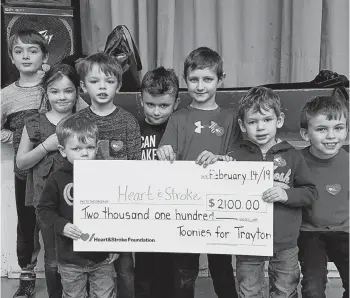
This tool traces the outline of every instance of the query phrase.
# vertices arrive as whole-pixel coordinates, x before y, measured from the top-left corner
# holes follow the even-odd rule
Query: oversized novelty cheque
[[[205,168],[188,161],[163,162],[157,161],[107,161],[96,160],[92,161],[74,161],[74,222],[83,232],[81,239],[74,241],[74,251],[122,251],[210,253],[222,254],[262,255],[271,256],[273,252],[273,204],[263,202],[261,198],[264,191],[273,186],[273,162],[218,162]]]

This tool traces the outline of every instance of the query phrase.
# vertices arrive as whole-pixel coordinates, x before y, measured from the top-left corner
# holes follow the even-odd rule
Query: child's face
[[[321,159],[327,159],[331,158],[336,155],[342,146],[347,136],[348,129],[346,119],[343,114],[340,119],[334,120],[327,120],[327,116],[322,114],[318,114],[310,119],[308,125],[308,129],[301,129],[301,134],[304,140],[311,142],[311,148],[310,150],[313,155]]]
[[[73,135],[66,140],[66,143],[64,147],[60,145],[58,147],[60,152],[63,157],[67,158],[68,161],[73,164],[74,160],[93,160],[96,158],[97,148],[97,140],[95,139],[87,139],[85,144],[84,142],[79,141],[76,135]]]
[[[42,68],[42,64],[47,62],[48,56],[43,53],[39,45],[35,44],[27,44],[23,43],[19,38],[14,44],[11,54],[11,59],[12,63],[16,66],[20,73],[29,74],[33,74]]]
[[[188,88],[189,95],[191,96],[194,105],[203,108],[212,106],[215,102],[215,97],[217,88],[221,86],[224,78],[220,79],[218,78],[217,73],[215,68],[207,68],[203,69],[188,70],[186,79],[186,83]]]
[[[84,92],[87,92],[90,96],[93,104],[102,105],[112,102],[117,91],[119,91],[119,83],[116,77],[113,75],[103,73],[98,65],[93,65],[92,69],[86,76],[83,83],[81,81],[81,86]]]
[[[73,83],[65,75],[49,84],[47,88],[47,95],[52,109],[59,113],[66,113],[72,110],[76,102],[77,98],[77,94],[76,89]]]
[[[244,113],[244,120],[239,119],[239,124],[242,131],[247,133],[248,139],[259,146],[264,153],[271,148],[275,144],[275,140],[277,129],[282,127],[284,122],[284,115],[282,112],[278,118],[273,109],[263,110],[260,112],[253,111],[253,107]]]
[[[142,95],[141,105],[142,105],[144,111],[146,122],[152,125],[159,125],[165,123],[169,118],[178,105],[179,101],[178,99],[174,99],[173,95],[169,94],[154,96],[147,92],[143,92]]]

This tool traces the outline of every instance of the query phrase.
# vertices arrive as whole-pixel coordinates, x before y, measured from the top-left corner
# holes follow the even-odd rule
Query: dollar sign
[[[215,203],[214,205],[214,199],[210,199],[209,202],[209,207],[214,207]]]

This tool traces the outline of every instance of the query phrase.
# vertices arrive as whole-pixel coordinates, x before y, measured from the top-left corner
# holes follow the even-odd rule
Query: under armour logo
[[[206,127],[204,126],[202,126],[201,121],[198,121],[195,123],[196,127],[195,132],[197,133],[201,133],[202,128]]]
[[[49,35],[48,32],[48,30],[42,30],[44,31],[39,31],[39,32],[49,45],[49,43],[50,43],[53,36],[53,34]]]
[[[201,121],[198,121],[194,123],[196,126],[195,132],[197,133],[201,133],[202,129],[207,127],[208,128],[212,131],[210,132],[218,136],[222,136],[224,133],[224,128],[219,126],[218,124],[213,121],[211,121],[211,125],[202,125]]]

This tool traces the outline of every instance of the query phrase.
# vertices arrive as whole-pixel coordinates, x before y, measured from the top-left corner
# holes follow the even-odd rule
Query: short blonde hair
[[[58,124],[56,128],[56,134],[58,139],[58,143],[62,146],[65,147],[68,138],[73,137],[71,136],[76,136],[79,141],[83,143],[87,143],[87,140],[92,139],[98,140],[98,127],[94,122],[89,119],[78,114],[73,114],[61,120]]]

